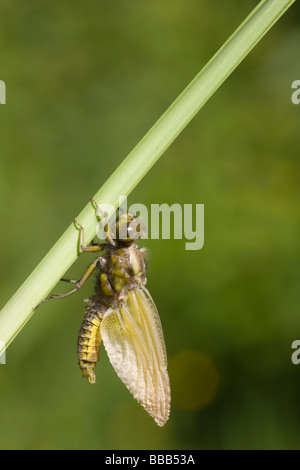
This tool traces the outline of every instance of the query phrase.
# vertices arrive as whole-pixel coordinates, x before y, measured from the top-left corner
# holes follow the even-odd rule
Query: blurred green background
[[[185,240],[148,240],[143,243],[151,250],[147,284],[159,309],[167,345],[172,393],[172,410],[169,422],[161,430],[133,398],[112,369],[103,347],[97,370],[97,384],[93,387],[82,379],[77,363],[76,340],[85,309],[82,300],[94,289],[92,280],[75,296],[43,305],[7,350],[7,365],[0,365],[0,449],[273,449],[300,448],[300,367],[291,363],[291,341],[300,338],[299,295],[300,106],[291,104],[291,83],[300,77],[299,52],[300,48],[299,5],[295,3],[199,113],[132,193],[128,203],[205,204],[205,245],[201,251],[185,251]],[[1,256],[0,307],[4,305],[116,167],[254,7],[258,1],[218,0],[99,0],[63,2],[56,0],[22,2],[11,0],[0,4],[0,77],[7,85],[7,104],[0,109],[1,158],[0,163]],[[66,275],[80,277],[92,257],[88,254],[81,256]],[[60,292],[67,286],[57,286],[54,292]]]

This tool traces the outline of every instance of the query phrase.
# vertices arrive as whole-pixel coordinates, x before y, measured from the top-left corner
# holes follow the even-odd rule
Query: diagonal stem
[[[128,196],[143,177],[171,144],[183,129],[244,58],[291,5],[296,0],[263,0],[258,5],[228,40],[174,102],[121,164],[96,194],[94,198],[98,204],[107,203],[112,205],[117,209],[119,202],[119,195]],[[61,237],[2,310],[0,314],[0,343],[8,346],[32,315],[35,307],[51,290],[76,259],[78,255],[78,231],[72,223]],[[90,241],[96,235],[96,225],[95,212],[90,202],[77,217],[85,229],[86,241]]]

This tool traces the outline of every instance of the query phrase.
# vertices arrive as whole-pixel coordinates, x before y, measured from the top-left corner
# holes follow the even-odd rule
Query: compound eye
[[[140,222],[135,219],[133,219],[130,223],[127,230],[128,236],[128,238],[130,238],[133,240],[135,240],[141,237],[142,235],[141,226]]]

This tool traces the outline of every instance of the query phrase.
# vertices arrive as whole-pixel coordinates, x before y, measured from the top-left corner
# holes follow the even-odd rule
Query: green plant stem
[[[98,204],[108,203],[117,208],[119,203],[119,195],[128,196],[144,176],[189,122],[244,58],[282,15],[296,0],[263,0],[253,11],[235,32],[156,123],[121,164],[96,194],[94,198]],[[0,338],[7,347],[29,319],[34,312],[34,308],[51,290],[78,257],[78,232],[72,223],[61,237],[2,310],[0,314]],[[87,243],[96,235],[96,226],[95,211],[89,202],[79,215],[78,220],[85,228],[85,235]]]

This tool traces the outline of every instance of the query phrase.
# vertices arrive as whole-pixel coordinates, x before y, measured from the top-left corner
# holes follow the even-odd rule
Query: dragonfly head
[[[145,233],[145,229],[141,221],[136,218],[133,214],[129,213],[122,213],[119,217],[116,222],[116,235],[119,242],[125,243],[129,243],[134,241],[138,239],[138,238],[142,238]]]

